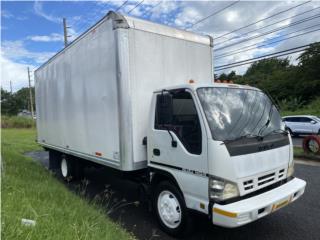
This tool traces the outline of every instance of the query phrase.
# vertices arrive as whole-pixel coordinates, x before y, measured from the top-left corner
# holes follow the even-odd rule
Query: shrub
[[[301,106],[297,108],[294,109],[296,110],[291,110],[287,108],[283,108],[282,106],[282,110],[281,112],[282,116],[293,115],[311,115],[320,116],[320,97],[316,98],[307,105]]]
[[[15,116],[2,116],[1,119],[1,128],[35,128],[36,124],[34,119],[30,118]]]

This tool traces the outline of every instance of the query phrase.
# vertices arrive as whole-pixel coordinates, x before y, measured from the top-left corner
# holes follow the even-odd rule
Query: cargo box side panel
[[[149,32],[131,29],[129,30],[130,66],[132,108],[133,154],[134,164],[139,165],[138,163],[147,160],[146,147],[142,145],[142,140],[147,134],[150,107],[152,95],[155,90],[175,85],[188,83],[188,80],[192,79],[199,83],[212,83],[212,50],[209,44],[198,43]]]
[[[112,164],[119,165],[119,124],[118,107],[117,84],[117,71],[115,43],[115,38],[111,21],[105,21],[90,31],[85,36],[38,70],[36,73],[36,90],[38,137],[38,141],[75,152],[95,157],[104,161],[112,162]]]

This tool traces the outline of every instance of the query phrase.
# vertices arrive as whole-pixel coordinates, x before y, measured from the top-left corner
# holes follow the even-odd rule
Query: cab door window
[[[188,152],[195,154],[201,154],[202,148],[202,138],[201,127],[198,116],[194,101],[190,93],[184,90],[179,90],[170,92],[172,99],[171,107],[168,111],[172,113],[170,117],[167,111],[161,111],[161,94],[158,95],[157,100],[156,108],[155,129],[168,130],[173,131],[177,136]],[[162,116],[164,114],[167,116]],[[164,121],[161,119],[165,119]]]

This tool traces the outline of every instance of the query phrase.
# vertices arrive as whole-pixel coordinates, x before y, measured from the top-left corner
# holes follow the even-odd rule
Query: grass
[[[293,111],[287,111],[285,110],[281,111],[281,115],[283,116],[296,115],[311,115],[320,116],[320,97],[318,97],[307,105],[297,110]]]
[[[305,153],[302,147],[294,147],[294,157],[296,158],[300,158],[308,160],[316,160],[320,161],[320,156],[312,153]]]
[[[1,128],[35,128],[35,120],[34,120],[31,118],[22,117],[16,116],[1,116]]]
[[[133,237],[119,226],[108,219],[102,207],[91,203],[68,190],[66,187],[39,164],[30,158],[23,155],[24,152],[32,151],[40,149],[35,142],[35,129],[4,129],[2,132],[2,190],[1,213],[2,218],[1,233],[1,237],[8,240],[11,239],[65,239],[128,239]],[[37,221],[34,227],[21,225],[21,218],[31,219]]]

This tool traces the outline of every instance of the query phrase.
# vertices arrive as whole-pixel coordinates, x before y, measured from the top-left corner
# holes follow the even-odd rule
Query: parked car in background
[[[287,116],[283,117],[283,120],[287,128],[291,135],[308,134],[319,134],[320,136],[320,117],[309,115],[296,115],[294,116]]]

